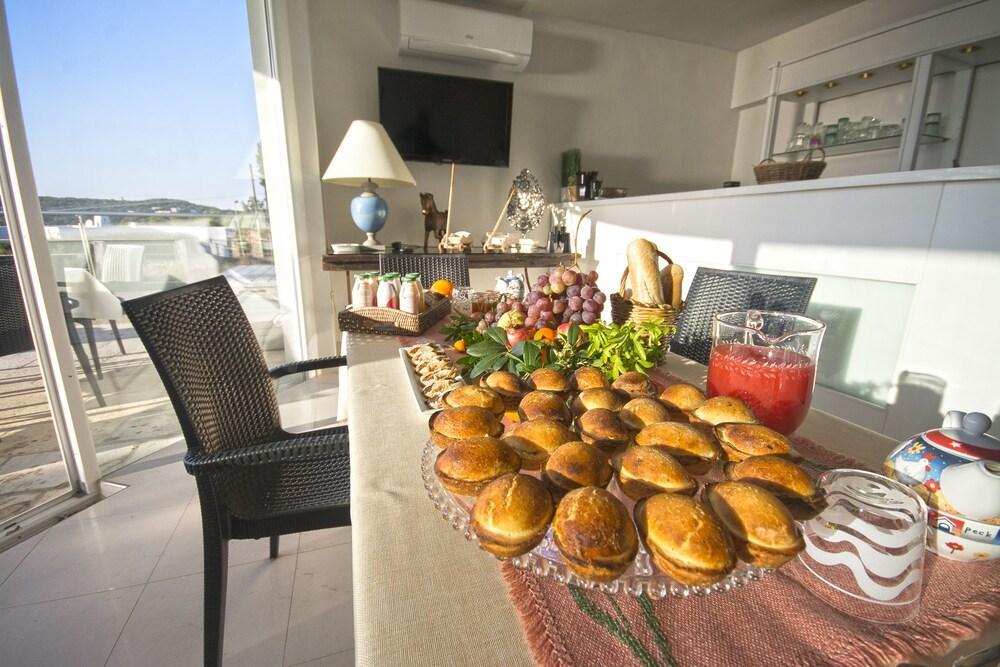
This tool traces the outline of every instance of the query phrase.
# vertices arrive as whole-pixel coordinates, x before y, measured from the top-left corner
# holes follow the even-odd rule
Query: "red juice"
[[[725,344],[714,347],[711,353],[708,367],[707,390],[710,397],[720,395],[740,398],[746,402],[763,424],[786,435],[792,433],[803,421],[808,411],[814,386],[815,365],[808,357],[789,350],[741,344]]]

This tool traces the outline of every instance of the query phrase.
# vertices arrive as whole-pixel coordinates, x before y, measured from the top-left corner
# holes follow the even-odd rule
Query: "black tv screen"
[[[509,159],[513,83],[384,68],[378,68],[380,120],[404,160],[432,162],[453,162],[463,164],[507,167]]]

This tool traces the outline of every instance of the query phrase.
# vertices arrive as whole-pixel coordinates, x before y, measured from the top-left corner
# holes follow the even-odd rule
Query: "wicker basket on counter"
[[[764,184],[817,179],[826,168],[825,151],[821,148],[812,148],[801,161],[778,162],[770,158],[764,160],[753,168],[756,179],[758,184]],[[819,151],[821,158],[813,161],[812,156],[815,151]]]
[[[338,324],[341,331],[369,334],[404,336],[415,336],[423,333],[447,315],[451,310],[451,300],[433,292],[425,292],[426,308],[419,316],[395,309],[374,307],[349,308],[338,312]]]
[[[684,305],[682,301],[681,308],[675,309],[669,304],[647,304],[628,299],[626,290],[629,272],[626,266],[621,278],[619,291],[610,295],[612,319],[615,324],[622,324],[630,320],[637,324],[656,319],[662,320],[669,325],[675,324],[676,319]],[[661,251],[656,253],[670,265],[674,263],[670,257]],[[664,341],[664,345],[669,344],[669,334]]]

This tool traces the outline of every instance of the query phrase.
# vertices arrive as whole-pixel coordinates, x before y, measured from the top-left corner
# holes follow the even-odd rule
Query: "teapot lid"
[[[949,411],[945,417],[942,428],[926,432],[923,437],[935,446],[951,451],[960,456],[972,460],[983,460],[1000,462],[1000,440],[985,433],[993,424],[986,414],[976,412],[966,413],[959,411]]]

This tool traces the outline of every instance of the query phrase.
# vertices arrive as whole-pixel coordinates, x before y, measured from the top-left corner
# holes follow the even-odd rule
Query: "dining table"
[[[348,333],[344,337],[348,365],[339,392],[349,395],[346,408],[350,429],[353,596],[355,652],[357,665],[436,665],[534,665],[517,612],[510,601],[498,561],[469,542],[444,519],[429,498],[421,476],[421,455],[429,436],[427,416],[418,409],[399,351],[406,341],[393,337]],[[814,408],[797,433],[876,470],[897,441]],[[994,623],[977,637],[955,643],[948,655],[919,659],[921,665],[952,665],[957,657],[1000,642],[1000,624]],[[668,352],[662,364],[664,370],[688,382],[704,386],[706,367]]]

